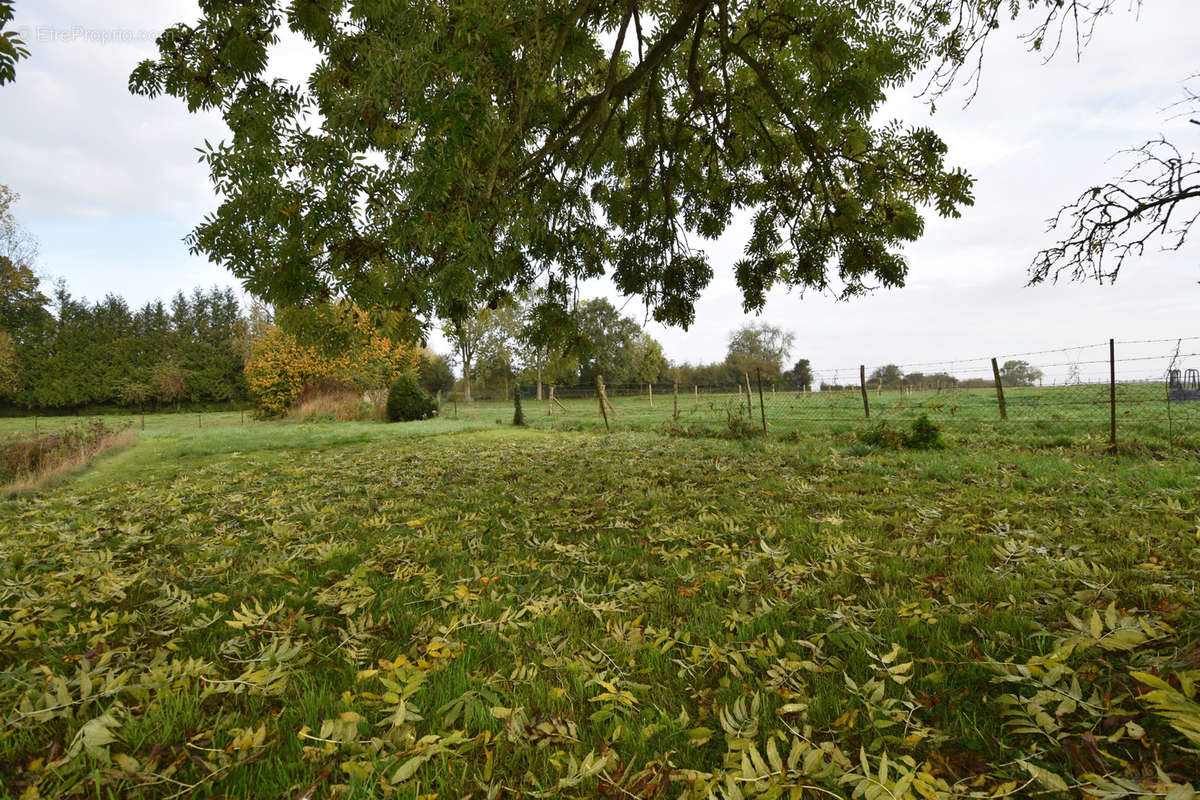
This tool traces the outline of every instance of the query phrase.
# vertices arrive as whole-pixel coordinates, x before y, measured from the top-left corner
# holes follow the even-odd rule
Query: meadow
[[[1001,418],[994,389],[957,389],[937,391],[868,390],[871,417],[866,419],[859,389],[817,392],[803,392],[763,389],[767,431],[771,436],[792,438],[833,433],[848,434],[879,423],[904,426],[923,415],[964,440],[1004,439],[1032,444],[1086,442],[1110,436],[1110,388],[1106,383],[1075,386],[1011,387],[1005,389],[1006,420]],[[669,385],[653,387],[653,397],[645,385],[610,387],[608,393],[613,409],[608,421],[611,429],[709,435],[720,433],[739,436],[763,429],[758,389],[752,386],[751,404],[737,390],[680,386],[677,398]],[[1117,384],[1118,439],[1157,447],[1200,444],[1200,402],[1166,403],[1165,387],[1159,382]],[[567,388],[556,390],[556,404],[550,404],[547,390],[542,401],[527,398],[524,403],[527,422],[534,427],[555,430],[606,430],[597,400],[592,389]],[[511,420],[512,402],[493,401],[459,405],[443,402],[444,414],[468,420]]]
[[[615,433],[511,427],[511,406],[478,404],[451,418],[412,423],[242,423],[239,414],[150,416],[137,444],[107,456],[60,485],[0,504],[0,796],[21,797],[854,797],[869,798],[1057,796],[1191,798],[1200,772],[1200,514],[1200,465],[1189,448],[1128,447],[1110,456],[1102,438],[948,436],[942,450],[889,450],[865,445],[851,428],[744,440],[626,428]],[[547,428],[553,423],[531,402],[529,420]],[[0,419],[0,433],[29,423]],[[613,398],[619,412],[641,398]]]

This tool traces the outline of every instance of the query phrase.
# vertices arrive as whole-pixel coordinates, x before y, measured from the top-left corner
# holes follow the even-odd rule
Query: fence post
[[[653,387],[652,383],[647,383],[648,390],[649,404],[650,408],[654,408]]]
[[[457,419],[458,417],[458,412],[457,408],[458,402],[458,392],[454,391],[451,396],[454,408],[454,418]]]
[[[1007,420],[1007,414],[1006,405],[1000,373],[996,357],[992,357],[991,362],[994,376],[994,380],[998,401],[1001,419]]]
[[[600,408],[601,413],[606,427],[606,431],[611,432],[605,401],[604,383],[601,375],[597,375],[596,382],[596,393]]]
[[[744,372],[745,385],[748,408],[748,412],[752,419],[753,412],[752,395],[751,386],[748,374],[748,372]]]
[[[198,413],[197,418],[198,416],[198,428],[202,428],[202,413]]]
[[[1117,445],[1116,430],[1117,419],[1116,408],[1115,356],[1115,340],[1110,338],[1109,344],[1110,356],[1110,447],[1115,454]]]
[[[761,369],[756,367],[756,375],[760,404],[760,411],[762,422],[762,426],[764,434],[767,432],[767,425],[765,413],[765,407],[762,380]]]
[[[555,387],[552,385],[550,388],[547,401],[547,416],[553,416],[553,408]]]
[[[693,386],[694,392],[694,397],[698,400],[699,393],[698,392],[698,385],[693,384],[695,385]]]
[[[677,420],[678,418],[678,383],[676,380],[673,385],[673,401],[674,403],[673,418]]]
[[[865,418],[870,419],[870,413],[868,395],[866,384],[865,365],[860,365],[860,387],[864,408]]]

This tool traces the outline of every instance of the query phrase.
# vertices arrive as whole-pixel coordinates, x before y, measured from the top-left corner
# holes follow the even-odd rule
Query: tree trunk
[[[542,366],[540,361],[537,366],[537,401],[542,401],[543,399]]]
[[[470,404],[471,400],[470,368],[470,360],[464,357],[464,401]]]

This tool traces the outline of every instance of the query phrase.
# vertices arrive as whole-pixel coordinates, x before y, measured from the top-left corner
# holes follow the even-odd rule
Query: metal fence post
[[[1116,431],[1117,420],[1116,407],[1115,357],[1115,340],[1110,338],[1109,344],[1110,358],[1110,446],[1115,454],[1117,444]]]

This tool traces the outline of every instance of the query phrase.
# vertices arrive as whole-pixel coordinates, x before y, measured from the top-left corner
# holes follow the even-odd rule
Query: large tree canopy
[[[721,235],[738,209],[749,214],[754,228],[736,270],[747,310],[761,308],[768,288],[778,284],[853,294],[871,285],[900,286],[907,270],[899,247],[921,235],[923,206],[949,216],[971,201],[971,178],[944,163],[945,145],[931,129],[872,119],[887,95],[931,63],[962,59],[983,6],[1008,7],[997,0],[718,0],[519,0],[503,3],[474,0],[294,0],[204,0],[200,22],[169,28],[159,39],[160,59],[140,64],[129,81],[134,92],[180,96],[192,110],[220,109],[233,139],[202,151],[223,202],[192,234],[191,246],[232,269],[255,294],[279,304],[336,296],[450,318],[537,281],[565,305],[572,282],[609,271],[620,291],[644,298],[657,320],[686,326],[713,270],[695,241]],[[321,59],[303,86],[267,78],[268,55],[285,25],[315,45]]]
[[[753,222],[736,274],[746,311],[760,309],[771,286],[813,288],[847,297],[874,285],[901,286],[907,272],[900,248],[923,233],[925,210],[952,216],[972,201],[970,176],[945,164],[946,146],[930,128],[876,119],[888,93],[922,75],[937,96],[966,65],[977,75],[987,37],[1006,17],[1035,14],[1028,42],[1036,49],[1053,49],[1073,25],[1077,44],[1115,0],[571,0],[202,0],[200,21],[171,27],[158,38],[159,59],[140,64],[129,79],[133,92],[181,97],[193,111],[218,109],[233,132],[232,140],[202,149],[222,203],[190,236],[193,249],[230,268],[254,294],[280,305],[332,297],[455,320],[536,284],[545,292],[545,318],[565,323],[573,283],[608,272],[621,292],[641,297],[659,321],[687,326],[713,270],[698,242],[722,235],[738,211]],[[285,27],[302,36],[320,53],[317,65],[302,85],[268,77],[268,57]]]

